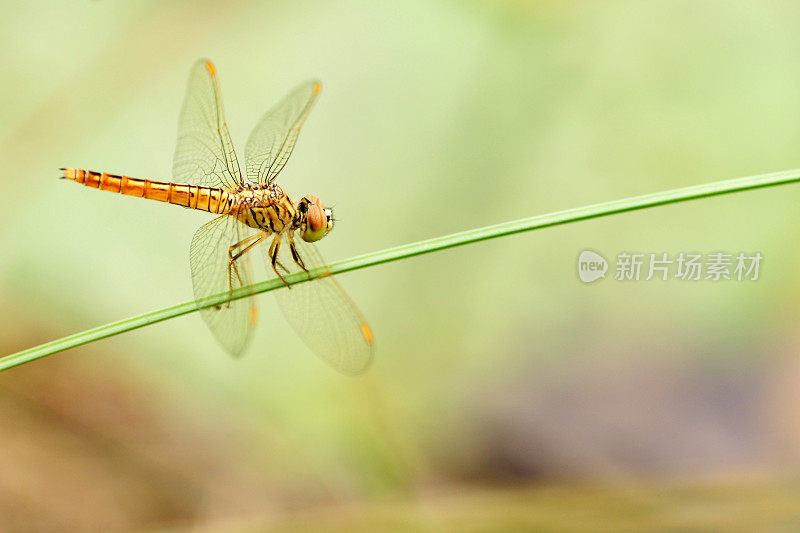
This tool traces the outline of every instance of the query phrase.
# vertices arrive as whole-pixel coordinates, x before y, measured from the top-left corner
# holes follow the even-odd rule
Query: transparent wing
[[[203,186],[223,188],[234,188],[243,182],[241,173],[224,117],[220,91],[215,68],[211,62],[202,58],[192,68],[182,111],[179,119],[178,138],[173,163],[173,179],[177,182]]]
[[[195,300],[221,293],[244,286],[250,286],[252,277],[247,253],[236,261],[238,277],[234,271],[229,275],[229,248],[252,235],[251,230],[231,216],[221,216],[200,227],[193,237],[190,252],[190,261]],[[240,355],[246,347],[257,318],[257,311],[254,298],[246,297],[215,307],[206,308],[199,311],[214,336],[227,351],[234,355]]]
[[[278,303],[288,322],[314,353],[340,371],[350,374],[358,374],[366,370],[372,360],[374,342],[371,330],[359,310],[332,276],[328,275],[307,282],[274,291]],[[308,270],[326,265],[314,245],[303,241],[298,236],[295,241],[298,252]],[[285,236],[280,249],[279,260],[284,269],[279,268],[280,273],[302,271],[292,258],[288,241]],[[269,247],[262,246],[266,256]]]
[[[287,97],[266,113],[251,134],[246,145],[245,157],[248,180],[261,183],[272,182],[284,167],[295,145],[301,128],[320,92],[321,86],[319,81],[311,80],[294,89]]]

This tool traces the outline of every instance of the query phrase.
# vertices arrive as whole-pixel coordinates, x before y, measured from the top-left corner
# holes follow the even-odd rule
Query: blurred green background
[[[313,356],[287,326],[270,296],[259,297],[261,323],[247,356],[233,361],[218,347],[198,315],[190,315],[59,354],[0,374],[0,525],[4,529],[185,529],[209,531],[318,528],[475,529],[536,526],[559,529],[742,528],[758,524],[800,525],[800,418],[799,187],[788,186],[649,210],[510,237],[354,272],[339,278],[374,327],[378,355],[370,373],[355,379],[339,375]],[[0,172],[0,353],[4,355],[80,330],[191,299],[188,242],[209,215],[91,190],[57,179],[62,165],[169,180],[177,122],[190,66],[200,57],[211,57],[218,69],[229,127],[241,158],[247,136],[262,114],[300,81],[319,76],[325,88],[279,181],[290,195],[316,194],[337,210],[338,229],[319,246],[329,261],[479,226],[671,188],[800,167],[800,6],[793,2],[361,2],[96,2],[4,4],[1,9]],[[586,286],[576,278],[575,259],[587,247],[613,259],[619,252],[761,252],[765,259],[757,282],[601,282]]]

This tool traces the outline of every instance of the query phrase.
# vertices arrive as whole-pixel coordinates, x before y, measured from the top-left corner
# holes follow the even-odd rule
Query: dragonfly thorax
[[[285,196],[281,188],[276,183],[269,183],[264,185],[243,184],[232,190],[231,194],[235,196],[237,202],[243,205],[246,204],[252,205],[259,204],[266,204],[274,202]]]
[[[296,214],[296,210],[293,204],[284,193],[280,187],[272,182],[262,186],[244,185],[231,191],[231,205],[228,214],[235,217],[241,222],[253,228],[269,233],[280,233],[292,227]]]

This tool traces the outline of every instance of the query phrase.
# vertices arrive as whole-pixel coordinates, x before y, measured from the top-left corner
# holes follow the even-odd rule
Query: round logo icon
[[[603,256],[598,253],[591,250],[584,250],[579,254],[577,265],[578,271],[578,275],[581,281],[585,283],[591,283],[604,278],[608,268],[608,262]]]

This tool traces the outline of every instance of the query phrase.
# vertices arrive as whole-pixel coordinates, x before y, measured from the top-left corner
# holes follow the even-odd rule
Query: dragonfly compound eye
[[[319,240],[324,237],[328,230],[328,220],[325,211],[318,199],[316,203],[309,203],[306,218],[306,227],[302,237],[306,242],[314,242]]]

